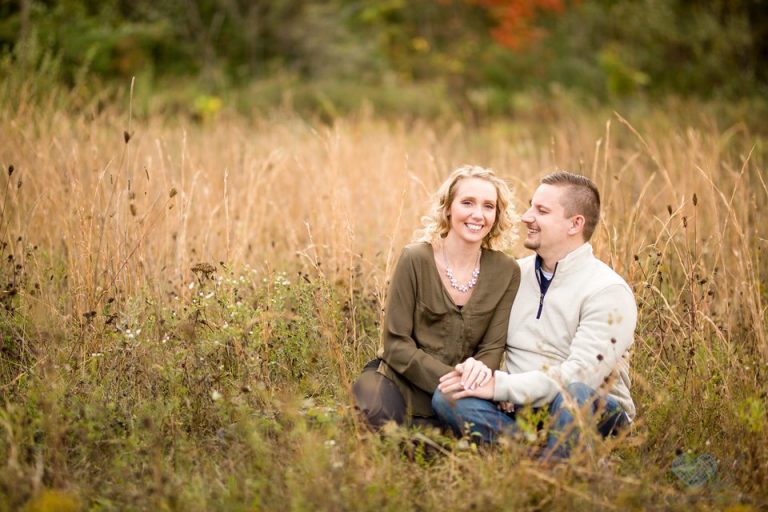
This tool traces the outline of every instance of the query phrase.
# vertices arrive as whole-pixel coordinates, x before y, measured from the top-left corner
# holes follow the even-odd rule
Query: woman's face
[[[495,187],[490,181],[480,178],[464,178],[457,182],[455,195],[448,212],[450,225],[449,236],[457,236],[462,241],[472,244],[479,244],[488,234],[492,228],[496,219],[497,192]]]

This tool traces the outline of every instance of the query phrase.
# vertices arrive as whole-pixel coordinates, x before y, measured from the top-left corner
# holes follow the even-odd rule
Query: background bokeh
[[[80,102],[88,101],[98,91],[103,101],[114,95],[114,86],[125,86],[136,76],[139,112],[150,107],[205,116],[220,107],[216,99],[225,98],[228,106],[247,112],[287,103],[294,109],[331,116],[351,112],[367,101],[380,113],[438,116],[451,112],[475,121],[489,115],[513,115],[527,110],[541,95],[570,94],[578,101],[621,102],[675,97],[759,103],[763,114],[768,80],[768,7],[764,0],[440,0],[416,2],[401,0],[174,0],[162,1],[19,0],[0,3],[0,73],[11,81],[39,72],[44,79],[28,95],[59,82],[80,89]]]

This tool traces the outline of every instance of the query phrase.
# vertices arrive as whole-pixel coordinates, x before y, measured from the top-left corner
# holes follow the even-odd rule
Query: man
[[[522,220],[527,226],[525,246],[537,253],[520,261],[521,284],[511,311],[505,357],[505,371],[499,371],[484,385],[468,389],[462,384],[464,367],[460,365],[442,377],[432,403],[438,418],[458,433],[479,435],[483,441],[492,442],[500,433],[516,431],[515,410],[527,405],[537,408],[548,407],[551,421],[544,457],[567,458],[578,438],[577,418],[597,416],[598,431],[604,436],[629,423],[636,413],[630,393],[628,350],[633,341],[637,312],[634,296],[626,282],[608,266],[594,257],[589,242],[601,214],[599,194],[593,182],[585,177],[561,171],[543,177]]]

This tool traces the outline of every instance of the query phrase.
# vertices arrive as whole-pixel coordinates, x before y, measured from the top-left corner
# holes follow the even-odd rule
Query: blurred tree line
[[[726,99],[765,95],[768,86],[768,0],[276,0],[0,0],[0,77],[37,76],[68,85],[125,83],[132,75],[146,83],[194,77],[201,89],[214,93],[281,76],[287,84],[322,82],[344,88],[344,84],[395,88],[424,83],[439,84],[440,90],[459,106],[490,113],[513,110],[514,92],[560,87],[603,100],[641,95],[652,98],[671,95]]]

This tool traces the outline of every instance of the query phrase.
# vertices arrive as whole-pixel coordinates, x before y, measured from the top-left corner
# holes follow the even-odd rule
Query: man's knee
[[[569,396],[573,398],[575,401],[581,405],[585,403],[589,400],[593,398],[595,394],[595,390],[591,387],[581,382],[574,382],[567,385],[566,390]]]
[[[581,407],[595,397],[595,390],[586,384],[579,382],[574,382],[567,385],[564,391],[557,394],[550,405],[550,412],[553,413],[557,411],[563,407],[565,400],[565,395],[567,395],[572,402]]]
[[[447,410],[450,406],[448,399],[438,388],[432,395],[432,407],[435,413],[439,416]]]
[[[486,401],[475,398],[454,399],[450,396],[443,393],[439,390],[435,390],[432,396],[432,408],[436,415],[443,421],[459,420],[468,416],[473,416],[479,407],[478,404]]]

